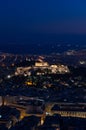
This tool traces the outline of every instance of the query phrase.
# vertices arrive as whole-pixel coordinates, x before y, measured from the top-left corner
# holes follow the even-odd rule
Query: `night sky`
[[[20,43],[21,41],[24,42],[29,42],[29,39],[35,37],[35,34],[39,36],[41,36],[38,34],[48,35],[46,36],[53,34],[74,34],[85,35],[86,33],[86,0],[1,0],[0,3],[0,43]]]

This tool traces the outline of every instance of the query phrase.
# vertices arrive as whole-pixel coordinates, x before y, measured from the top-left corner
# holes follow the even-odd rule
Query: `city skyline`
[[[0,2],[0,130],[62,130],[86,130],[86,1],[84,0],[4,0]]]

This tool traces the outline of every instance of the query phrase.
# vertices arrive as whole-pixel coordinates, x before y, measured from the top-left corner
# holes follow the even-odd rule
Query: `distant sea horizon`
[[[50,35],[52,34],[46,35],[42,35],[36,34],[38,35],[30,35],[26,37],[20,37],[22,38],[17,37],[14,39],[13,37],[6,39],[0,39],[0,52],[10,53],[15,54],[45,54],[58,53],[62,53],[69,50],[77,50],[86,49],[86,35],[78,35],[80,34],[76,35]]]

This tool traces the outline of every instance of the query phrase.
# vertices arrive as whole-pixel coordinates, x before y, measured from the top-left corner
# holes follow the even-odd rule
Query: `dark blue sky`
[[[56,34],[66,34],[64,33],[71,34],[86,34],[86,0],[1,0],[0,3],[0,43],[9,42],[19,42],[23,40],[23,43],[25,39],[25,41],[28,41],[28,37],[30,37],[30,34],[34,34],[35,35],[36,33],[47,34],[51,33]]]

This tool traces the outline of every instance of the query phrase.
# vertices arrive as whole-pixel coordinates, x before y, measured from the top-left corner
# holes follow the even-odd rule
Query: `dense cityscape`
[[[86,130],[86,0],[1,0],[0,3],[0,130]]]
[[[42,130],[46,129],[47,130],[85,130],[86,128],[86,88],[86,50],[82,50],[78,51],[71,50],[64,53],[58,54],[59,53],[47,55],[17,55],[6,53],[0,53],[0,74],[1,72],[0,79],[0,130],[15,130],[19,129],[28,130]]]

